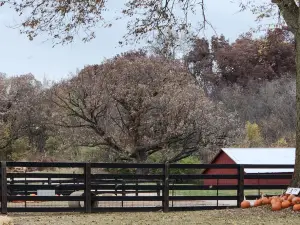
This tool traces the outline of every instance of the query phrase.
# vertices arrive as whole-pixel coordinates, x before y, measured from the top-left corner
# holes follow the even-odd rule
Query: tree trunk
[[[138,151],[136,155],[136,162],[139,163],[145,163],[147,159],[147,155],[145,151]],[[148,174],[149,170],[149,168],[137,168],[136,173],[136,174],[140,174],[144,175]]]
[[[41,154],[44,154],[45,153],[46,139],[46,135],[44,131],[42,132],[38,135],[36,137],[36,146],[38,150]]]
[[[296,152],[295,165],[293,178],[291,182],[291,187],[300,187],[300,29],[296,29],[298,30],[295,32],[296,48],[296,66],[297,70],[296,81],[296,102],[297,108],[296,106],[297,112],[297,116],[296,135]],[[298,23],[300,22],[300,15]]]
[[[293,33],[295,37],[296,45],[296,66],[297,70],[296,79],[296,106],[297,114],[296,135],[296,152],[294,172],[293,177],[291,183],[290,182],[291,187],[300,187],[300,17],[299,8],[294,0],[272,0],[272,4],[273,3],[277,4],[282,16],[290,29]]]

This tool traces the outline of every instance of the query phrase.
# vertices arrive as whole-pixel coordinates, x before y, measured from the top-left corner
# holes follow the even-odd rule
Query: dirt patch
[[[164,213],[160,212],[138,213],[107,213],[89,214],[73,213],[75,214],[58,213],[40,214],[42,213],[15,214],[11,214],[14,220],[15,224],[24,225],[46,225],[50,224],[69,225],[86,225],[84,224],[94,225],[99,224],[104,225],[108,224],[115,225],[139,225],[141,224],[146,225],[169,224],[176,225],[189,224],[196,225],[245,225],[279,225],[283,224],[296,225],[300,225],[300,213],[296,213],[288,209],[277,212],[272,212],[269,208],[264,207],[260,208],[256,208],[241,210],[243,209],[218,210],[187,212],[176,212]]]

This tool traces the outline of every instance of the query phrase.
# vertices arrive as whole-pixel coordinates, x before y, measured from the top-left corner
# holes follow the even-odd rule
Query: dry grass
[[[46,225],[50,224],[69,225],[83,225],[87,224],[92,225],[100,224],[103,225],[107,224],[116,225],[156,225],[160,224],[165,225],[169,224],[176,225],[190,224],[193,225],[250,225],[279,225],[283,224],[296,225],[300,225],[300,213],[296,213],[288,209],[277,212],[272,212],[268,207],[263,207],[259,208],[255,208],[242,210],[243,209],[219,210],[188,212],[176,212],[164,213],[160,212],[138,213],[110,213],[88,214],[81,214],[77,213],[71,214],[61,213],[41,214],[37,213],[25,214],[12,214],[15,224],[26,225]]]
[[[11,218],[7,216],[0,216],[0,225],[13,225],[13,222],[12,218]]]

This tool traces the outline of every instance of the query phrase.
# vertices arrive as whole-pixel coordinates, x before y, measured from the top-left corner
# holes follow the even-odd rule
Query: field
[[[46,225],[50,224],[69,225],[86,225],[84,224],[94,225],[99,224],[104,225],[108,224],[115,225],[156,225],[160,224],[165,225],[169,224],[176,225],[189,224],[193,225],[197,224],[202,225],[261,225],[279,225],[283,224],[296,225],[300,225],[300,213],[295,213],[289,209],[284,210],[277,212],[271,212],[267,207],[256,208],[241,210],[243,209],[220,210],[185,212],[176,212],[164,213],[160,212],[138,213],[111,213],[89,214],[59,214],[55,213],[43,214],[38,213],[24,214],[11,214],[16,225]]]
[[[170,196],[218,196],[235,196],[237,195],[237,191],[235,190],[218,190],[220,191],[214,190],[177,190],[175,191],[170,191]],[[281,195],[284,190],[278,190],[273,189],[275,190],[246,190],[244,191],[245,195],[259,195],[259,192],[270,195]]]

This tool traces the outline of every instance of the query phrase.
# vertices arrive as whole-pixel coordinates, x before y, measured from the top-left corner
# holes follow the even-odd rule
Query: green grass
[[[175,191],[170,191],[170,196],[213,196],[235,196],[237,195],[237,191],[235,190],[218,190],[220,191],[214,190],[173,190]],[[261,190],[261,192],[262,192],[267,195],[278,195],[282,194],[282,190],[277,190],[279,189],[275,190]],[[245,190],[245,195],[258,195],[259,193],[259,191],[257,190]]]
[[[169,193],[170,196],[237,196],[237,190],[189,190],[173,190],[175,191],[170,190]],[[244,192],[246,196],[249,195],[260,195],[260,191],[261,192],[266,195],[280,195],[286,190],[274,189],[264,189],[262,190],[255,189],[251,190],[245,190]],[[156,185],[156,183],[146,182],[142,184],[139,184],[140,186],[145,185],[145,186],[150,185]],[[176,184],[176,186],[184,185],[188,185],[186,184]],[[130,183],[131,185],[135,185],[135,183]],[[171,184],[170,187],[172,186]]]

